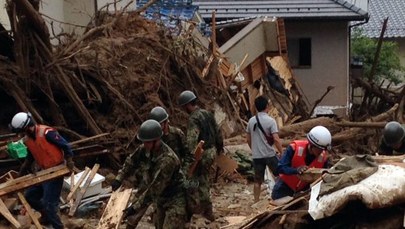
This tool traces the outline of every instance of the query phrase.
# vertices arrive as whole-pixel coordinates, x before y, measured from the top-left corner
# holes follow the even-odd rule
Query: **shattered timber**
[[[331,131],[334,145],[332,155],[335,162],[346,155],[367,154],[374,155],[377,151],[381,130],[387,121],[396,120],[403,122],[404,118],[405,89],[395,92],[383,90],[374,84],[355,78],[355,85],[367,91],[369,110],[355,111],[356,119],[346,120],[336,116],[310,118],[314,107],[309,107],[289,65],[286,49],[286,40],[283,21],[279,19],[273,22],[279,36],[277,52],[265,52],[243,69],[239,69],[244,63],[231,63],[227,57],[219,51],[215,38],[215,26],[211,38],[202,37],[194,23],[186,23],[181,33],[175,36],[164,27],[146,19],[139,15],[144,9],[111,13],[100,12],[82,35],[70,34],[60,37],[58,46],[51,43],[50,32],[38,10],[40,1],[10,0],[6,5],[12,27],[9,34],[3,27],[0,36],[2,43],[0,62],[0,99],[4,107],[0,112],[0,162],[2,175],[19,168],[21,161],[8,158],[6,143],[18,140],[17,136],[11,134],[7,127],[13,115],[19,111],[30,111],[37,122],[55,126],[61,134],[70,141],[75,153],[75,161],[80,170],[99,162],[102,168],[116,171],[122,164],[126,156],[139,145],[135,137],[139,125],[147,119],[151,109],[158,105],[167,108],[172,124],[185,130],[187,117],[177,104],[177,96],[185,89],[193,90],[198,96],[200,105],[209,110],[214,111],[223,131],[229,156],[235,154],[234,146],[245,145],[244,132],[248,118],[255,113],[253,101],[258,94],[266,94],[272,101],[271,115],[276,119],[280,129],[279,133],[285,147],[292,139],[303,138],[314,125],[323,125]],[[216,225],[201,223],[209,227],[238,228],[320,228],[332,225],[348,229],[350,225],[337,224],[347,213],[315,223],[307,214],[309,194],[304,195],[278,208],[267,204],[251,212],[244,212],[245,221],[232,224],[225,218],[238,216],[237,205],[232,207],[217,205],[214,212],[222,217]],[[400,203],[390,207],[369,211],[358,205],[346,211],[353,214],[353,209],[362,209],[358,225],[364,225],[375,229],[387,221],[383,216],[389,217],[393,226],[384,228],[395,228],[403,217],[403,205]],[[235,173],[225,168],[214,188],[216,193],[220,193],[221,188],[231,183],[250,189],[252,185],[245,185],[246,177],[241,171]],[[333,88],[325,88],[326,93],[319,96],[319,103]],[[241,199],[239,205],[251,204],[251,200]],[[10,187],[13,191],[21,191],[21,184]],[[367,217],[374,217],[374,228],[367,221]]]

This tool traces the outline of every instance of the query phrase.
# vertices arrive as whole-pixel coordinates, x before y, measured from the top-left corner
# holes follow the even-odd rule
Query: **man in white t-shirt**
[[[267,165],[274,175],[278,175],[277,169],[278,159],[282,151],[281,141],[278,135],[278,130],[276,122],[273,118],[268,115],[269,107],[268,100],[265,96],[260,96],[255,99],[255,106],[258,113],[250,119],[246,130],[247,134],[247,142],[252,151],[253,161],[253,166],[255,171],[254,186],[254,199],[255,203],[259,201],[261,186],[264,180],[264,173]]]

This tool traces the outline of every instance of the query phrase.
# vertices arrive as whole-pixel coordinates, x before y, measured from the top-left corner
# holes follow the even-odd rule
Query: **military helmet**
[[[163,133],[160,123],[155,120],[149,119],[142,123],[138,131],[137,137],[140,141],[144,142],[151,141],[155,140],[160,139]]]
[[[395,145],[401,142],[403,139],[405,135],[405,133],[404,129],[401,124],[395,121],[391,121],[386,124],[383,131],[383,140],[386,144],[390,146]]]
[[[160,123],[161,123],[168,119],[169,115],[168,114],[164,108],[159,106],[157,106],[153,108],[150,113],[149,118],[155,120]]]
[[[189,103],[197,98],[195,94],[192,91],[186,90],[182,92],[179,96],[178,100],[178,104],[181,106],[185,105]]]

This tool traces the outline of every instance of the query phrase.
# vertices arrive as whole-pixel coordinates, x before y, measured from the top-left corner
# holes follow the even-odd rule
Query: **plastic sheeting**
[[[322,181],[313,187],[312,186],[308,212],[314,220],[321,219],[333,215],[338,212],[351,200],[359,200],[367,207],[371,209],[388,207],[397,204],[405,202],[405,169],[401,167],[392,165],[379,165],[377,172],[366,178],[355,185],[349,186],[318,198],[318,196]]]

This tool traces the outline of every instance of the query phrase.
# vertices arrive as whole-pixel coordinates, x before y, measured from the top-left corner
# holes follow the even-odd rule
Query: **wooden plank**
[[[73,205],[71,207],[69,212],[69,216],[74,216],[74,214],[76,211],[78,207],[92,180],[96,174],[100,166],[99,164],[95,164],[92,169],[89,176],[87,178],[85,183],[81,189],[79,194]]]
[[[24,196],[21,192],[18,192],[17,194],[22,204],[25,208],[33,222],[37,229],[41,229],[43,228],[39,222],[39,221],[31,207],[27,201]]]
[[[16,220],[7,208],[2,199],[0,199],[0,211],[1,215],[3,215],[16,229],[21,228],[21,224]]]
[[[97,227],[97,229],[109,229],[113,228],[118,229],[120,225],[120,223],[123,217],[123,212],[126,208],[128,204],[132,191],[132,189],[127,189],[123,191],[117,191],[113,193],[109,200],[101,218]]]
[[[35,214],[31,207],[27,201],[24,196],[21,192],[18,192],[17,195],[21,202],[24,207],[29,215],[33,222],[36,227],[36,228],[41,229],[43,228],[39,222],[38,219]],[[8,175],[9,179],[13,180],[14,179],[12,173],[10,172],[8,172]]]
[[[81,184],[87,176],[90,171],[90,168],[86,167],[85,170],[79,179],[77,183],[73,185],[74,180],[73,182],[71,180],[71,190],[67,197],[66,201],[68,201],[69,202],[80,186]],[[71,179],[73,180],[75,179]]]
[[[93,140],[99,138],[109,135],[111,134],[109,133],[104,133],[100,134],[90,137],[82,139],[76,141],[70,142],[71,147],[72,146],[85,142]]]
[[[43,170],[35,174],[29,174],[25,176],[10,180],[1,184],[0,185],[0,196],[2,196],[12,192],[15,192],[26,188],[35,185],[42,183],[55,178],[63,176],[71,172],[69,170],[65,165],[58,165],[60,166],[56,166],[49,169]]]
[[[202,78],[205,78],[209,71],[211,64],[212,63],[214,59],[214,55],[211,54],[211,55],[208,60],[205,67],[204,68],[202,72]]]

